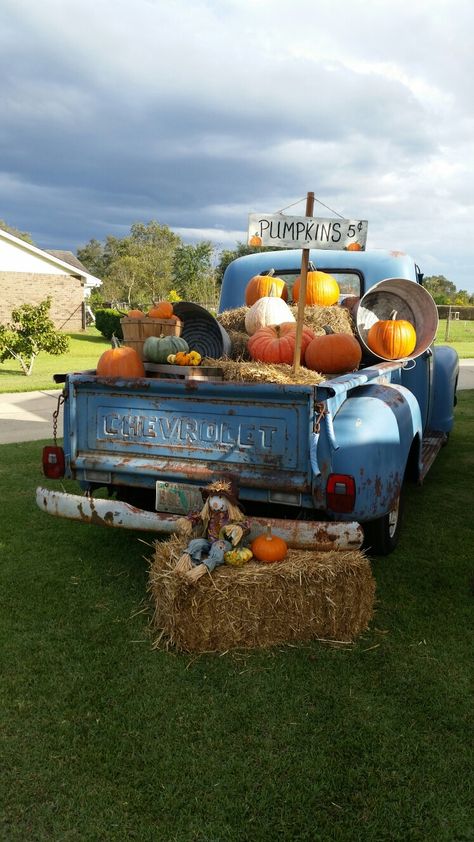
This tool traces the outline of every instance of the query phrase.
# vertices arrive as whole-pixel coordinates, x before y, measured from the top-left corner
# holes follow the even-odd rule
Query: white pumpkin
[[[295,318],[290,308],[282,298],[274,296],[259,298],[249,309],[245,317],[245,328],[250,337],[258,330],[263,327],[270,325],[278,325],[287,322],[295,322]]]

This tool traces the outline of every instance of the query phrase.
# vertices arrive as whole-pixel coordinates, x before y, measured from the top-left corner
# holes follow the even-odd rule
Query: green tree
[[[157,300],[166,297],[167,291],[173,286],[173,259],[176,248],[182,243],[181,238],[168,227],[153,220],[148,223],[133,223],[128,235],[122,238],[109,235],[103,244],[93,239],[76,253],[79,258],[89,270],[103,280],[102,293],[104,300],[124,302],[128,305],[147,307]]]
[[[68,337],[56,331],[54,324],[49,315],[52,298],[48,297],[38,305],[24,304],[12,311],[11,322],[6,325],[0,325],[0,358],[2,362],[9,358],[14,358],[19,362],[23,372],[26,376],[30,375],[37,355],[42,351],[55,356],[67,352],[69,345]]]
[[[33,241],[30,234],[26,232],[23,232],[12,226],[8,225],[5,221],[0,219],[0,229],[6,231],[16,237],[23,240],[29,244],[34,245]]]
[[[91,239],[86,245],[77,249],[77,256],[90,273],[96,277],[101,278],[106,274],[108,260],[105,251],[104,245],[96,239]]]
[[[423,285],[430,293],[437,304],[448,304],[453,302],[457,291],[455,284],[447,279],[442,275],[437,276],[426,276],[423,281]]]
[[[215,271],[212,264],[214,249],[213,244],[209,241],[203,241],[193,245],[179,245],[175,251],[173,261],[174,288],[179,294],[182,299],[215,307],[217,302],[217,287],[215,277]]]
[[[216,267],[216,284],[220,287],[225,270],[230,263],[237,258],[245,255],[271,251],[273,249],[266,247],[254,247],[238,241],[235,249],[225,249],[220,252],[219,260]]]

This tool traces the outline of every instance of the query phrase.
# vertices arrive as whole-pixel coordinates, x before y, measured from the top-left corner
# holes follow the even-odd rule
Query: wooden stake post
[[[299,370],[300,364],[302,337],[304,322],[304,313],[306,301],[306,295],[307,277],[310,251],[307,247],[302,250],[302,257],[300,279],[299,299],[298,303],[296,332],[295,349],[293,365],[293,371],[295,376]],[[307,194],[305,215],[312,218],[314,206],[314,192],[308,192]]]

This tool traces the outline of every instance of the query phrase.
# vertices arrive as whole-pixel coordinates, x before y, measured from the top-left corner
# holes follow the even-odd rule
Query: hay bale
[[[245,316],[249,309],[250,308],[245,306],[224,311],[217,316],[217,320],[227,332],[232,331],[241,333],[245,333]]]
[[[333,329],[335,333],[342,333],[355,334],[354,323],[347,308],[337,305],[324,307],[320,306],[305,307],[304,324],[312,329],[315,334],[320,335],[324,334],[324,327],[327,325]],[[298,309],[298,305],[290,305],[291,310],[296,320]]]
[[[181,652],[222,652],[234,648],[261,648],[278,644],[321,639],[351,642],[367,627],[373,613],[375,584],[367,558],[359,551],[317,553],[290,550],[285,561],[269,565],[251,562],[240,569],[224,565],[201,578],[196,585],[190,585],[174,572],[174,567],[185,545],[182,538],[174,536],[167,541],[157,543],[150,571],[149,587],[154,604],[153,627],[159,638]]]
[[[231,343],[231,350],[229,356],[233,361],[242,361],[240,360],[248,361],[250,360],[250,356],[248,352],[247,345],[250,336],[246,333],[233,330],[229,330],[228,333]]]
[[[236,382],[290,384],[313,385],[323,382],[326,378],[321,374],[301,366],[295,376],[292,366],[285,364],[268,364],[256,361],[245,361],[237,360],[205,358],[202,362],[204,366],[216,366],[222,369],[223,379]]]
[[[317,334],[324,334],[324,325],[329,325],[335,332],[355,334],[354,322],[347,308],[339,305],[333,305],[328,307],[317,306],[305,307],[304,323]],[[245,335],[245,316],[249,308],[244,306],[226,311],[218,315],[217,319],[227,332],[233,331]],[[290,308],[296,320],[298,311],[298,304],[289,304]]]

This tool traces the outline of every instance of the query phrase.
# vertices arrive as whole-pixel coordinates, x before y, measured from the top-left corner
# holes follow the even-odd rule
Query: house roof
[[[102,283],[101,279],[94,277],[71,251],[59,250],[43,250],[17,237],[0,228],[0,237],[11,242],[20,248],[46,260],[63,269],[67,270],[68,274],[77,275],[84,279],[86,286],[99,287]]]
[[[75,267],[85,273],[90,274],[87,269],[73,252],[65,250],[52,250],[48,249],[47,252],[53,256],[56,257],[63,262]]]

